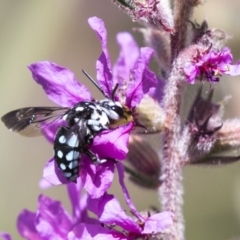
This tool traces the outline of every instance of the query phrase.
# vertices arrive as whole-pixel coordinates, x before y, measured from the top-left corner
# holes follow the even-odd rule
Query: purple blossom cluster
[[[48,161],[43,172],[43,179],[39,182],[42,189],[53,185],[66,184],[70,201],[72,205],[72,216],[65,210],[60,201],[53,200],[43,195],[39,195],[37,211],[22,210],[17,220],[17,227],[21,236],[28,240],[46,239],[134,239],[153,235],[164,231],[172,222],[172,213],[167,211],[159,213],[149,213],[144,216],[137,211],[131,200],[124,182],[124,169],[121,161],[125,159],[128,151],[128,142],[130,133],[134,126],[134,121],[111,130],[105,130],[95,137],[90,149],[102,159],[108,159],[104,163],[97,165],[93,164],[88,156],[82,156],[79,177],[76,184],[69,182],[55,164],[54,157]],[[116,92],[116,98],[127,107],[132,110],[139,104],[142,98],[156,87],[157,81],[155,74],[149,69],[148,65],[153,54],[153,49],[146,47],[140,49],[129,33],[118,33],[117,40],[121,50],[115,65],[111,67],[110,59],[107,47],[107,32],[102,20],[95,17],[89,18],[89,24],[99,38],[102,48],[102,52],[96,63],[97,79],[100,86],[110,99],[114,85],[118,84],[120,90]],[[35,81],[40,84],[47,95],[52,101],[62,107],[71,107],[75,104],[82,101],[91,101],[93,97],[87,88],[77,81],[73,73],[69,70],[54,63],[46,61],[32,64],[29,67]],[[117,168],[119,180],[127,204],[132,216],[128,216],[116,198],[107,192],[112,183],[115,168]],[[43,133],[52,144],[58,127],[65,124],[62,120],[44,126]],[[88,210],[95,214],[96,218],[88,217]],[[2,239],[11,239],[9,235],[2,233]],[[87,194],[80,194],[84,188]]]
[[[139,237],[143,237],[161,232],[172,223],[172,214],[169,212],[156,213],[148,216],[143,216],[137,212],[130,198],[123,180],[124,176],[124,171],[121,163],[117,163],[117,168],[119,176],[119,180],[122,187],[125,199],[129,207],[133,217],[127,215],[125,211],[121,206],[116,197],[106,192],[99,198],[94,198],[89,194],[81,194],[84,186],[79,178],[77,184],[71,183],[67,184],[68,195],[72,206],[72,216],[65,210],[60,201],[57,201],[43,195],[40,195],[38,199],[38,205],[36,213],[28,210],[23,210],[20,214],[17,220],[17,227],[19,232],[23,238],[31,240],[40,239],[135,239]],[[96,215],[96,218],[90,218],[87,211],[90,211]],[[118,226],[118,230],[114,228]]]
[[[233,63],[232,65],[233,59],[233,57],[229,48],[226,47],[218,51],[209,49],[201,53],[198,51],[194,54],[197,56],[193,56],[192,59],[191,63],[190,63],[184,67],[184,72],[186,75],[187,81],[192,84],[194,83],[197,78],[201,81],[202,81],[206,80],[211,83],[219,82],[221,76],[224,74],[235,76],[240,74],[240,70],[239,63],[235,65]]]
[[[29,240],[51,240],[55,239],[84,240],[141,239],[184,240],[185,225],[182,207],[183,203],[182,168],[187,164],[210,165],[225,164],[240,160],[240,156],[225,155],[226,153],[240,148],[240,119],[223,119],[223,100],[221,104],[212,102],[213,88],[205,99],[202,95],[201,87],[186,117],[181,111],[184,89],[190,84],[207,82],[211,84],[219,82],[222,75],[236,76],[240,74],[240,62],[233,64],[233,57],[229,48],[223,46],[228,35],[219,29],[208,29],[207,22],[203,21],[202,25],[192,23],[190,19],[194,8],[205,1],[198,0],[173,1],[174,6],[172,9],[169,1],[149,0],[141,1],[112,0],[117,6],[128,14],[134,20],[143,24],[147,27],[139,29],[149,47],[140,48],[129,33],[124,32],[117,35],[117,42],[121,50],[116,62],[112,67],[107,46],[107,32],[103,21],[96,17],[89,18],[88,23],[99,39],[102,51],[96,62],[96,79],[105,96],[120,104],[131,112],[131,120],[112,128],[108,127],[111,123],[92,135],[91,141],[86,143],[88,149],[102,160],[95,164],[86,152],[81,151],[79,173],[75,171],[76,183],[70,182],[56,164],[56,159],[52,158],[45,165],[39,186],[43,189],[62,184],[66,186],[72,209],[71,216],[64,208],[61,202],[42,195],[39,196],[36,213],[23,209],[17,220],[17,228],[22,237]],[[77,103],[91,101],[97,103],[88,89],[78,81],[70,70],[48,61],[31,64],[29,68],[35,81],[40,84],[48,97],[61,108],[72,109]],[[158,190],[162,210],[138,212],[131,199],[124,180],[126,171],[130,176],[130,180],[142,187]],[[50,143],[55,144],[58,129],[68,124],[63,117],[57,121],[41,125],[43,133]],[[137,135],[133,136],[133,131],[140,126],[148,133],[160,133],[157,140],[161,139],[157,151],[146,141]],[[118,176],[118,181],[128,209],[123,209],[115,196],[108,192],[114,178],[115,170]],[[149,64],[154,54],[160,69],[157,75],[149,69]],[[3,240],[11,240],[11,236],[6,233],[0,233]],[[9,126],[2,117],[3,122]]]

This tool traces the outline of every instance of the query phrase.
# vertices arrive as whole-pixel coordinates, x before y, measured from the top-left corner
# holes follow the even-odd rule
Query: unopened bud
[[[209,29],[211,30],[207,30],[199,39],[198,37],[198,43],[199,43],[206,46],[211,46],[211,50],[219,51],[220,50],[224,47],[227,41],[227,40],[231,38],[225,31],[218,29]]]
[[[188,123],[192,140],[191,139],[191,144],[189,147],[189,156],[191,156],[190,163],[197,163],[203,158],[210,153],[214,146],[217,140],[217,132],[222,128],[223,102],[217,104],[212,102],[213,90],[210,91],[208,96],[206,99],[202,98],[201,93],[201,89],[200,89],[190,110],[188,118]]]
[[[163,109],[158,102],[151,97],[147,95],[145,95],[141,102],[135,109],[134,114],[134,118],[137,122],[138,124],[143,126],[146,130],[147,133],[154,133],[162,131],[162,130],[164,126],[165,119],[165,115]],[[145,132],[143,128],[142,131],[137,130],[138,134],[140,132]]]
[[[158,155],[154,149],[144,140],[139,136],[135,135],[131,135],[129,143],[129,151],[127,157],[127,162],[129,167],[125,165],[125,169],[127,173],[131,176],[129,177],[131,181],[138,185],[142,187],[153,189],[158,188],[160,184],[159,178],[160,174],[161,167],[160,162]]]
[[[191,152],[189,155],[193,158],[190,161],[191,164],[206,165],[212,165],[216,166],[223,165],[235,162],[240,160],[240,155],[232,154],[231,155],[231,151],[235,150],[240,148],[240,119],[230,119],[223,122],[220,127],[215,127],[215,124],[219,121],[221,114],[219,116],[218,111],[215,111],[215,114],[212,115],[215,116],[210,125],[214,131],[209,131],[207,136],[202,135],[198,140],[197,144],[193,141]],[[204,144],[200,142],[203,140],[203,138],[208,148],[203,149]],[[217,105],[221,108],[226,101],[225,100],[220,104]],[[212,108],[213,109],[217,110],[213,103]],[[204,102],[203,100],[200,101]],[[206,141],[209,140],[209,142]]]
[[[220,151],[226,151],[238,149],[240,148],[240,119],[229,119],[231,120],[226,120],[223,124],[222,128],[217,132],[217,140],[212,151],[217,153]]]
[[[206,20],[205,20],[201,23],[203,24],[198,24],[197,22],[193,22],[189,21],[189,22],[191,25],[192,30],[191,32],[192,34],[191,39],[190,37],[192,43],[197,43],[201,40],[208,30],[208,24]]]

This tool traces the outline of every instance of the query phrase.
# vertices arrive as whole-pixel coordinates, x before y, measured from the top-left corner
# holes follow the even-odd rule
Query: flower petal
[[[197,77],[201,81],[207,80],[209,82],[214,82],[212,83],[218,82],[222,74],[230,74],[231,76],[231,70],[233,75],[236,74],[235,70],[233,69],[229,69],[229,65],[232,64],[233,58],[231,52],[229,48],[225,48],[220,51],[215,51],[210,49],[207,51],[203,52],[199,52],[195,55],[197,56],[192,56],[192,62],[187,65],[183,68],[188,82],[191,84],[195,84],[195,80]]]
[[[87,158],[83,158],[82,161],[81,176],[83,183],[84,188],[92,198],[98,198],[100,197],[108,190],[112,183],[114,174],[114,162],[110,160],[104,163],[97,166],[90,162]]]
[[[140,102],[144,95],[145,94],[149,92],[150,88],[155,87],[157,84],[157,80],[156,76],[148,67],[148,65],[153,54],[153,50],[150,48],[146,47],[140,49],[140,56],[137,61],[134,67],[133,72],[133,79],[134,79],[129,86],[126,91],[126,105],[132,109],[133,108],[140,103]]]
[[[141,232],[144,234],[152,234],[159,233],[163,231],[172,224],[173,224],[173,214],[170,212],[165,211],[165,212],[158,213],[151,216],[146,220],[143,231]]]
[[[200,74],[200,72],[198,68],[195,66],[190,64],[185,67],[184,68],[184,72],[186,75],[187,80],[190,84],[194,84],[195,82],[196,77]]]
[[[43,178],[41,179],[40,179],[39,183],[39,187],[42,189],[47,189],[53,186],[54,185],[50,183],[47,179]]]
[[[41,240],[40,236],[39,236],[37,231],[35,225],[36,214],[27,210],[23,210],[20,214],[17,219],[17,226],[19,234],[24,238],[28,239],[29,240]]]
[[[125,159],[128,151],[128,147],[129,135],[133,127],[133,123],[132,122],[128,124],[117,128],[113,130],[105,131],[99,134],[94,138],[93,145],[91,148],[94,152],[98,154],[100,158],[111,158],[121,160]]]
[[[112,76],[111,68],[110,59],[107,47],[107,33],[103,20],[96,17],[92,17],[88,19],[88,22],[90,26],[95,32],[101,43],[102,48],[102,52],[98,59],[96,63],[97,77],[99,84],[105,93],[110,97],[113,89]]]
[[[80,178],[78,178],[77,181],[77,183],[71,183],[67,184],[67,189],[69,198],[71,203],[72,209],[72,213],[74,220],[74,222],[79,222],[79,221],[81,218],[81,211],[80,196],[82,188],[82,183]]]
[[[44,168],[43,174],[43,178],[44,178],[49,182],[54,185],[58,185],[66,183],[68,183],[70,182],[66,179],[61,170],[60,171],[56,165],[54,157],[47,162],[47,163]]]
[[[88,206],[89,206],[89,210],[96,214],[98,217],[99,221],[105,224],[115,225],[120,226],[123,230],[136,233],[141,233],[141,229],[135,221],[125,213],[125,211],[121,208],[120,204],[116,198],[112,195],[108,194],[104,194],[101,198],[95,199],[89,199]]]
[[[228,65],[227,68],[228,69],[225,73],[229,75],[234,76],[240,75],[240,63],[239,63],[235,65]]]
[[[158,78],[157,80],[157,84],[156,88],[151,88],[149,92],[149,94],[152,98],[156,100],[160,103],[162,99],[163,95],[163,91],[164,89],[165,83],[162,79]]]
[[[38,231],[40,236],[44,238],[51,239],[61,239],[65,239],[67,235],[71,230],[72,229],[72,225],[71,220],[68,214],[64,209],[59,201],[55,201],[45,196],[41,195],[40,194],[38,201],[38,211],[36,215],[36,228]]]
[[[91,95],[87,88],[81,84],[75,79],[74,75],[71,71],[52,62],[44,61],[45,62],[40,62],[30,65],[29,68],[32,73],[33,77],[37,83],[41,85],[49,98],[50,99],[57,104],[63,107],[71,107],[75,104],[80,101],[87,100],[91,100]]]
[[[10,234],[2,232],[0,232],[0,237],[4,240],[12,240],[12,238]]]
[[[73,231],[68,234],[68,240],[83,240],[81,239],[88,240],[111,240],[122,239],[120,240],[128,239],[125,235],[112,229],[113,230],[110,230],[106,227],[101,226],[101,224],[85,224],[81,223],[74,228]]]
[[[121,84],[124,81],[128,81],[130,76],[130,72],[133,68],[135,64],[140,53],[139,52],[139,48],[136,42],[132,36],[132,35],[127,32],[117,33],[117,41],[120,48],[120,52],[117,60],[113,67],[113,73],[114,85],[117,83]]]
[[[131,213],[141,221],[144,220],[143,218],[138,212],[136,208],[131,200],[131,199],[125,184],[124,181],[124,168],[122,164],[123,163],[118,162],[116,165],[116,166],[118,173],[119,181],[120,185],[121,185],[125,200],[131,211]]]

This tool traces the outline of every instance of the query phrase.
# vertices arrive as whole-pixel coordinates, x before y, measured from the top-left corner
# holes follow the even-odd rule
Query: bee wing
[[[53,123],[57,123],[57,120],[60,120],[64,114],[65,114],[68,109],[69,108],[51,107],[29,107],[27,108],[23,108],[12,111],[4,115],[1,119],[5,126],[12,131],[17,132],[22,135],[31,137],[32,136],[37,136],[41,134],[41,129],[42,129],[46,126]]]

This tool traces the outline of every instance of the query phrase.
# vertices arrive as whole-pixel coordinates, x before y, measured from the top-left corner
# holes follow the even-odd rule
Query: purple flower
[[[91,27],[96,33],[101,43],[102,48],[102,52],[98,59],[96,64],[97,74],[97,79],[100,86],[110,99],[114,88],[118,83],[119,87],[115,95],[116,99],[133,111],[135,107],[139,104],[144,95],[148,93],[156,84],[156,76],[147,66],[154,51],[149,48],[139,48],[129,33],[120,33],[117,38],[120,46],[120,55],[112,71],[109,55],[107,48],[107,33],[103,21],[95,17],[89,19],[89,23]],[[49,98],[57,104],[61,106],[70,108],[80,101],[91,101],[92,97],[88,89],[77,81],[74,75],[71,71],[52,62],[39,62],[28,66],[36,82],[41,85]],[[132,121],[129,124],[121,126],[115,129],[104,131],[95,136],[94,140],[90,147],[91,150],[102,159],[111,159],[124,160],[128,151],[128,143],[129,135],[134,125]],[[112,182],[114,170],[114,162],[110,160],[97,166],[91,163],[86,155],[81,158],[80,176],[84,186],[87,191],[93,198],[97,198],[103,195],[110,186]],[[56,185],[68,182],[61,172],[55,165],[54,159],[52,159],[45,165],[43,177],[52,184]],[[44,127],[43,131],[50,142],[54,141],[55,134],[58,127],[65,124],[62,120],[54,124]],[[40,186],[47,186],[46,182]]]
[[[123,181],[124,177],[124,170],[122,164],[118,162],[117,167],[118,173],[121,186],[122,186],[125,199],[134,217],[128,216],[125,211],[120,205],[117,199],[112,195],[106,193],[98,199],[93,199],[89,198],[87,203],[88,209],[92,212],[97,216],[98,220],[92,223],[87,222],[76,225],[73,229],[68,235],[68,239],[72,240],[83,239],[110,239],[125,239],[127,240],[141,238],[139,237],[145,238],[152,235],[163,232],[167,227],[173,223],[172,220],[173,215],[169,212],[156,213],[156,214],[144,216],[138,213],[130,198],[127,190]],[[113,227],[118,227],[118,230],[117,230]]]
[[[33,64],[29,67],[32,72],[34,79],[40,84],[41,84],[46,93],[50,98],[61,106],[66,107],[71,107],[78,102],[91,99],[91,96],[88,90],[82,85],[76,81],[72,72],[67,69],[50,62],[38,62],[40,63]],[[128,149],[127,148],[129,134],[133,126],[133,122],[112,130],[105,131],[96,136],[92,145],[92,150],[101,158],[107,158],[123,160],[124,159]],[[113,177],[114,165],[113,161],[108,161],[105,163],[98,166],[93,165],[87,157],[82,157],[82,164],[80,174],[83,182],[85,182],[86,188],[90,194],[93,193],[93,197],[98,197],[104,193],[111,185]],[[60,170],[55,165],[54,159],[51,159],[47,164],[44,170],[44,176],[50,183],[55,184],[67,183],[67,181]],[[64,123],[58,122],[44,128],[44,132],[48,139],[53,142],[57,128]],[[90,181],[94,185],[89,185]]]
[[[202,81],[206,80],[211,83],[219,82],[219,78],[223,75],[221,74],[227,74],[232,76],[239,75],[240,73],[240,69],[238,64],[236,65],[232,65],[233,58],[229,48],[225,48],[220,51],[208,50],[202,53],[198,52],[196,57],[194,57],[191,64],[187,65],[184,69],[185,74],[189,83],[193,84],[194,83],[196,78],[198,78]]]
[[[165,212],[157,213],[152,215],[144,216],[140,219],[135,218],[137,217],[131,217],[126,214],[124,209],[122,209],[119,202],[114,196],[109,194],[105,194],[105,195],[98,199],[91,200],[87,203],[91,211],[96,214],[99,220],[92,224],[88,223],[83,223],[76,225],[72,231],[68,235],[68,239],[74,240],[79,239],[121,239],[128,239],[126,240],[141,238],[145,238],[162,232],[168,227],[172,224],[172,214],[169,212]],[[117,226],[118,230],[114,229]]]
[[[30,240],[75,239],[135,239],[138,237],[145,237],[153,234],[160,233],[172,224],[172,214],[169,212],[165,212],[144,216],[138,213],[130,198],[124,183],[124,169],[121,163],[117,163],[117,168],[121,186],[122,186],[125,199],[129,207],[130,211],[134,217],[129,217],[121,207],[117,199],[112,195],[106,193],[97,199],[92,199],[88,194],[83,195],[81,194],[83,186],[80,180],[78,179],[77,184],[71,183],[67,185],[68,194],[72,208],[72,214],[70,215],[64,208],[60,202],[45,196],[40,195],[38,199],[38,205],[36,213],[28,210],[23,210],[18,217],[17,222],[17,227],[20,234],[23,238]],[[97,219],[91,218],[87,214],[88,209],[97,215]],[[9,235],[1,233],[0,236],[7,240],[11,240]],[[123,230],[117,230],[113,228],[117,226]]]
[[[80,181],[79,180],[77,184],[71,183],[67,185],[68,190],[68,194],[71,202],[72,208],[72,216],[65,210],[60,202],[52,199],[46,196],[40,195],[38,199],[38,207],[36,212],[32,212],[28,210],[23,210],[18,217],[17,222],[17,227],[20,234],[23,238],[30,240],[38,240],[67,239],[67,235],[73,229],[75,225],[81,222],[85,222],[94,223],[95,220],[88,217],[86,210],[86,203],[87,197],[85,194],[80,200],[80,195],[82,188]]]
[[[99,220],[99,224],[92,224],[92,228],[89,228],[90,224],[86,225],[82,224],[76,226],[72,233],[69,234],[70,236],[74,234],[78,239],[87,239],[85,235],[80,234],[89,234],[94,233],[94,227],[95,225],[98,229],[97,235],[101,233],[111,235],[113,240],[116,235],[122,239],[134,239],[151,235],[163,232],[168,226],[172,224],[172,214],[169,212],[162,212],[147,216],[141,216],[141,219],[135,217],[131,217],[127,215],[124,209],[120,205],[117,199],[112,195],[105,193],[101,198],[97,199],[90,199],[88,205],[91,211],[96,214]],[[121,228],[121,232],[118,232],[112,227],[116,227]],[[100,223],[104,224],[105,228],[99,229]],[[98,239],[94,237],[91,239]]]
[[[12,240],[12,238],[10,234],[4,232],[0,232],[0,237],[4,240]]]
[[[102,20],[96,17],[91,17],[88,21],[91,27],[96,33],[101,43],[102,48],[102,52],[96,63],[97,75],[97,79],[99,83],[106,93],[111,97],[112,90],[116,84],[119,84],[119,89],[116,94],[116,97],[123,103],[132,110],[135,106],[139,104],[144,95],[148,93],[151,88],[156,87],[157,81],[155,74],[147,67],[149,63],[153,54],[153,49],[146,47],[139,49],[136,43],[132,37],[129,33],[119,33],[117,36],[117,41],[120,47],[120,53],[115,65],[113,67],[113,71],[111,67],[109,54],[107,48],[107,33],[106,29]]]

